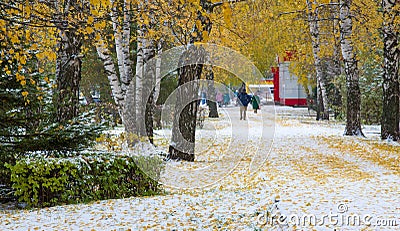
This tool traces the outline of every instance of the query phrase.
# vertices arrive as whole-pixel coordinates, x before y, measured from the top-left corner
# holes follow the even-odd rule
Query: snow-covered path
[[[291,230],[296,228],[301,230],[400,230],[400,196],[399,192],[400,172],[400,145],[380,141],[375,133],[374,127],[365,127],[367,138],[342,137],[344,127],[333,123],[319,122],[303,116],[307,113],[305,109],[278,108],[278,116],[275,126],[273,145],[271,136],[274,126],[270,106],[265,106],[262,113],[254,114],[249,110],[249,121],[239,121],[237,108],[230,108],[223,110],[221,119],[208,119],[203,130],[198,131],[197,160],[193,163],[169,163],[163,179],[166,189],[166,195],[159,196],[102,201],[84,205],[61,206],[30,211],[7,210],[0,212],[0,230],[7,230],[184,230],[188,229],[201,230]],[[296,225],[283,222],[273,226],[265,222],[267,211],[277,212],[288,217],[293,223],[301,222]],[[157,139],[161,146],[168,137],[167,132],[160,132],[166,137]],[[264,127],[268,128],[266,133],[262,133]],[[254,167],[260,167],[256,172]]]

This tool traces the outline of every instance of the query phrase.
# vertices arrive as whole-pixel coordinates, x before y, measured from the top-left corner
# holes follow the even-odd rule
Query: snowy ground
[[[255,114],[250,110],[248,121],[240,121],[238,117],[239,108],[229,108],[221,110],[221,119],[207,119],[204,128],[197,133],[196,161],[192,163],[169,162],[162,180],[166,190],[166,195],[159,196],[102,201],[89,204],[64,206],[35,210],[8,210],[0,211],[0,230],[184,230],[188,229],[203,230],[345,230],[400,230],[400,196],[399,192],[400,172],[400,148],[398,144],[379,140],[379,127],[371,126],[363,128],[367,138],[343,137],[344,125],[332,122],[318,122],[308,116],[307,109],[299,108],[277,107],[277,117],[275,122],[273,106],[264,106],[262,113]],[[168,128],[156,132],[160,135],[156,140],[161,148],[165,148],[169,137]],[[278,222],[276,218],[272,223],[269,212],[287,217],[292,223]]]

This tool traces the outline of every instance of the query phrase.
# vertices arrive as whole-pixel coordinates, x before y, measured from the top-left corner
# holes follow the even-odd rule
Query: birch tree
[[[102,40],[100,43],[96,45],[96,50],[99,57],[102,60],[104,69],[108,78],[112,94],[114,101],[117,106],[119,113],[120,116],[122,116],[122,110],[124,106],[124,103],[125,97],[120,85],[119,76],[115,67],[114,62],[112,58],[112,53],[108,47],[107,46]]]
[[[340,25],[341,45],[341,49],[345,67],[346,80],[347,92],[347,111],[346,126],[344,134],[348,136],[364,136],[361,127],[361,94],[359,84],[359,77],[358,62],[356,52],[355,52],[352,40],[353,32],[352,16],[351,12],[352,0],[340,0]]]
[[[399,97],[400,93],[399,88],[399,61],[400,57],[399,30],[399,5],[398,1],[382,0],[383,16],[383,22],[382,29],[384,48],[384,63],[383,86],[383,108],[381,128],[381,139],[389,139],[398,140],[400,135],[399,130]]]
[[[141,3],[137,1],[135,11],[133,7],[134,2],[127,0],[120,1],[110,0],[111,8],[109,12],[112,24],[115,51],[117,62],[113,62],[112,53],[106,44],[104,38],[96,45],[98,54],[103,61],[105,70],[108,76],[114,99],[117,106],[125,128],[128,138],[130,144],[136,144],[140,138],[146,136],[145,116],[146,114],[146,100],[144,96],[143,90],[146,83],[144,66],[145,60],[151,59],[155,55],[150,55],[154,49],[149,49],[146,34],[146,29],[147,25],[143,23],[143,18],[141,18],[146,12],[147,2]],[[135,76],[133,70],[133,56],[130,52],[134,49],[131,36],[136,34],[136,59]],[[139,25],[136,31],[131,30],[133,23]],[[149,127],[148,131],[152,133],[151,126],[146,126]],[[133,18],[133,12],[138,13]],[[151,125],[152,121],[147,125]]]
[[[131,119],[135,119],[134,123],[137,121],[145,121],[145,99],[143,98],[145,81],[144,76],[145,76],[144,65],[144,52],[146,47],[149,46],[148,42],[145,36],[146,25],[140,24],[139,23],[137,31],[137,41],[136,64],[135,85],[134,90],[135,88],[134,107],[132,108],[127,108],[127,110],[134,110],[134,111],[135,117]],[[143,123],[136,123],[136,130],[135,132],[138,137],[145,135],[145,127]],[[145,10],[144,2],[138,4],[138,11]]]
[[[130,53],[130,49],[132,49],[131,42],[131,25],[132,21],[131,1],[127,0],[122,1],[123,9],[122,13],[119,9],[119,2],[114,0],[110,0],[110,8],[109,13],[112,25],[112,30],[114,39],[116,58],[117,56],[117,64],[116,66],[113,60],[112,53],[103,34],[99,32],[96,34],[100,41],[95,44],[98,55],[103,62],[104,68],[109,80],[114,100],[119,112],[119,114],[124,124],[125,124],[125,116],[123,112],[125,105],[126,93],[132,80],[132,61]],[[134,117],[134,113],[128,116]],[[125,127],[132,128],[132,125]]]
[[[155,5],[153,1],[146,1],[142,2],[138,2],[137,9],[138,7],[137,34],[137,43],[135,85],[135,97],[134,108],[127,108],[127,110],[135,110],[135,129],[134,133],[137,140],[133,140],[134,143],[145,137],[149,138],[151,143],[153,140],[153,109],[155,100],[154,99],[154,87],[156,83],[157,62],[153,60],[155,58],[157,47],[157,43],[154,37],[151,36],[151,32],[157,20],[154,10]],[[152,61],[151,64],[148,63]]]
[[[44,0],[36,1],[2,1],[0,4],[1,11],[0,18],[4,15],[17,24],[24,25],[25,33],[33,35],[39,39],[29,50],[29,56],[36,56],[40,62],[45,63],[50,67],[55,60],[55,75],[56,83],[54,91],[54,103],[56,110],[55,120],[58,122],[65,122],[78,115],[79,101],[79,88],[81,77],[81,71],[82,59],[84,51],[82,50],[83,44],[91,39],[95,28],[94,15],[98,15],[100,8],[108,8],[106,2],[101,2],[97,0],[89,0],[79,1],[75,0],[61,1],[48,1]],[[16,31],[16,33],[21,33],[21,31]],[[104,20],[97,18],[98,21]]]
[[[152,137],[152,116],[154,104],[153,87],[156,83],[156,68],[146,64],[155,57],[158,43],[157,40],[152,32],[153,26],[157,24],[156,7],[155,1],[140,1],[134,2],[127,0],[120,1],[110,0],[111,8],[109,12],[112,24],[115,52],[117,60],[115,64],[112,59],[112,54],[105,42],[104,38],[96,45],[99,57],[103,60],[104,67],[108,75],[114,98],[118,108],[131,144],[135,144],[144,137]],[[136,57],[130,53],[134,48],[132,45],[132,36],[136,36]],[[136,58],[135,75],[133,71],[133,58]],[[138,28],[134,31],[130,30],[134,23]],[[133,15],[134,11],[137,14]]]
[[[315,66],[317,83],[318,93],[317,91],[318,111],[317,120],[322,119],[329,119],[328,104],[327,90],[325,85],[326,81],[322,68],[320,53],[321,48],[320,39],[320,35],[319,20],[317,2],[311,2],[311,0],[306,0],[307,7],[307,11],[310,31],[312,46],[312,50],[314,58],[314,62]],[[320,118],[319,113],[323,113]]]

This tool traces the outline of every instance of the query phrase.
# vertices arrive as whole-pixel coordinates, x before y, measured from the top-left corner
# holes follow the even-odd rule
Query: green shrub
[[[3,153],[0,149],[0,203],[15,200],[12,193],[12,186],[11,188],[12,183],[10,179],[11,173],[10,169],[5,166],[5,163],[15,163],[15,157],[13,153],[7,152]]]
[[[96,154],[87,154],[71,158],[27,158],[17,161],[15,165],[6,165],[11,171],[11,176],[12,186],[20,202],[24,202],[30,207],[41,207],[75,203],[87,202],[95,200],[115,199],[135,196],[159,194],[160,186],[158,183],[158,179],[163,168],[162,160],[156,157],[143,157],[121,156],[109,153],[98,153]]]

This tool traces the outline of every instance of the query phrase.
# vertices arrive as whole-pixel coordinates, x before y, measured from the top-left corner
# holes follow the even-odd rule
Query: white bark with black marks
[[[114,101],[115,102],[122,120],[124,121],[123,117],[123,113],[122,113],[124,106],[125,95],[121,89],[118,76],[111,54],[111,52],[104,43],[100,42],[100,43],[96,45],[97,54],[103,63],[104,68],[109,81]]]
[[[155,60],[152,60],[155,56],[156,51],[155,42],[151,37],[150,39],[149,31],[154,23],[154,16],[151,12],[147,17],[151,20],[147,24],[140,22],[139,23],[137,31],[137,53],[135,91],[135,124],[136,124],[134,133],[138,141],[146,136],[151,139],[153,133],[152,122],[153,124],[152,111],[154,98],[153,91],[154,85],[155,87],[156,64]],[[146,1],[138,4],[138,12],[144,11],[150,3]],[[134,140],[133,144],[137,142]]]
[[[125,0],[124,3],[124,7],[122,29],[122,55],[123,59],[122,63],[123,69],[123,73],[121,76],[121,85],[123,90],[128,88],[129,84],[130,84],[133,77],[132,76],[132,62],[130,53],[130,49],[131,27],[131,14],[130,1]]]
[[[115,50],[117,57],[117,65],[115,65],[112,57],[112,53],[107,46],[103,38],[96,44],[96,48],[99,58],[101,59],[110,84],[114,100],[117,106],[121,118],[126,129],[130,131],[134,130],[135,124],[131,122],[135,120],[135,113],[124,113],[124,108],[127,104],[126,99],[127,98],[126,94],[130,84],[131,84],[133,78],[132,69],[132,59],[130,54],[131,18],[130,1],[124,0],[124,7],[122,25],[119,19],[117,3],[115,0],[110,0],[110,4],[112,5],[110,16],[113,28],[113,32],[115,45]],[[130,100],[135,101],[134,95]]]
[[[395,7],[396,1],[382,0],[382,4],[384,17],[382,28],[384,48],[384,63],[383,86],[383,106],[381,130],[381,139],[389,139],[396,140],[400,139],[399,122],[399,98],[400,94],[399,85],[399,62],[400,57],[399,38],[400,34],[394,22],[395,18],[400,16],[392,9]]]
[[[144,44],[146,43],[142,29],[138,29],[137,48],[136,74],[135,79],[136,77],[135,85],[136,83],[135,90],[136,95],[135,100],[135,106],[133,110],[135,110],[136,118],[137,121],[144,121],[145,119],[145,103],[143,98],[144,78]],[[143,123],[138,123],[135,131],[136,135],[141,136],[145,136],[145,128]]]
[[[317,95],[318,107],[318,113],[322,113],[321,118],[318,118],[319,116],[318,114],[317,118],[318,119],[329,119],[328,106],[328,101],[327,92],[325,84],[326,80],[322,68],[320,53],[320,31],[319,25],[318,10],[313,8],[313,4],[316,4],[316,2],[311,2],[311,0],[306,0],[307,7],[308,11],[308,18],[311,38],[313,55],[314,57],[314,63],[316,72],[316,76],[318,89]]]
[[[353,31],[352,17],[350,8],[352,3],[352,0],[340,0],[340,23],[341,45],[342,55],[344,60],[345,68],[346,79],[347,93],[347,113],[346,126],[344,134],[350,136],[364,136],[361,127],[361,94],[359,84],[359,72],[357,64],[358,64],[356,53],[354,50],[352,39],[351,39]]]
[[[121,84],[121,88],[125,95],[127,87],[126,83],[124,85],[122,80],[126,78],[125,75],[126,75],[124,65],[124,57],[123,48],[125,44],[124,45],[123,35],[121,32],[121,27],[118,16],[118,9],[117,4],[115,0],[110,0],[110,3],[112,7],[111,10],[110,15],[112,23],[114,37],[116,56],[117,54],[117,61]]]
[[[159,41],[157,45],[156,70],[155,76],[155,80],[154,99],[154,103],[156,103],[158,99],[160,92],[162,76],[161,75],[161,67],[162,63],[161,56],[163,52],[162,45],[162,41]]]

